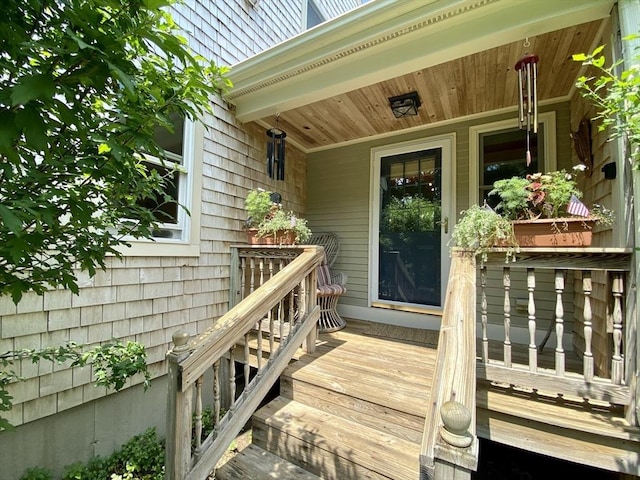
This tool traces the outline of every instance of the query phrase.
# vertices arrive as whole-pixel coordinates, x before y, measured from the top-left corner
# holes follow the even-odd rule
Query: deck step
[[[319,477],[308,472],[298,466],[291,463],[271,453],[266,451],[254,444],[250,444],[217,468],[215,474],[215,480],[262,480],[285,479],[308,480],[319,480]]]
[[[418,477],[419,467],[418,461],[420,445],[394,435],[387,431],[383,431],[283,397],[279,397],[257,411],[253,418],[253,441],[256,445],[298,465],[306,470],[323,478],[334,479],[356,478],[361,479],[414,479]]]

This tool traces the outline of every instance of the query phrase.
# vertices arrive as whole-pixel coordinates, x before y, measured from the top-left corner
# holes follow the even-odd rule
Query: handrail
[[[206,477],[262,401],[302,343],[310,353],[315,348],[316,328],[320,310],[316,304],[316,269],[323,257],[322,247],[304,245],[299,256],[245,298],[196,339],[188,344],[188,334],[177,332],[174,336],[175,348],[168,353],[169,369],[166,464],[165,473],[167,480],[188,480]],[[262,354],[262,321],[268,318],[270,325],[269,343],[271,348],[267,360],[258,359],[259,372],[249,381],[249,334],[257,327],[258,351]],[[214,430],[202,442],[203,384],[206,380],[204,373],[213,369],[212,389],[214,400]],[[244,343],[244,358],[238,360],[245,364],[245,383],[243,393],[236,399],[234,348],[240,343]],[[228,365],[231,408],[220,419],[220,366]],[[276,343],[273,329],[273,318],[285,310],[283,303],[288,303],[289,318],[279,317],[290,325],[289,334]],[[194,445],[193,455],[191,449],[192,441]]]
[[[438,370],[432,381],[430,392],[431,396],[426,417],[420,456],[421,479],[459,478],[470,478],[471,471],[476,471],[478,459],[478,444],[475,432],[476,388],[475,355],[476,269],[474,252],[455,249],[452,252],[452,259],[438,344],[436,363]]]

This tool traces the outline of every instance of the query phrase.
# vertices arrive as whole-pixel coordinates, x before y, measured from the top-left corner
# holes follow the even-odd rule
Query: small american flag
[[[577,216],[585,217],[589,217],[589,211],[587,207],[574,195],[572,195],[567,207],[567,213]]]

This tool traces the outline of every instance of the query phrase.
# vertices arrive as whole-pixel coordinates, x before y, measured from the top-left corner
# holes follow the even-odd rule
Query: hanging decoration
[[[286,133],[282,130],[278,128],[279,115],[277,113],[275,127],[265,131],[268,138],[267,143],[267,172],[270,178],[274,178],[277,180],[284,180],[285,164],[285,141]]]
[[[531,133],[537,134],[538,130],[538,105],[537,82],[537,66],[539,59],[538,55],[526,53],[515,65],[515,69],[518,74],[519,110],[519,125],[521,129],[526,128],[526,162],[527,168],[531,163],[531,158],[530,141]],[[528,39],[524,43],[525,48],[530,45]]]

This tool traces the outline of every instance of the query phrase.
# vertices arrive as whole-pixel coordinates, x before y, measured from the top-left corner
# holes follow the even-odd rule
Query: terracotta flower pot
[[[515,237],[520,247],[587,247],[591,245],[592,239],[592,232],[595,221],[591,219],[581,218],[559,218],[555,219],[522,220],[513,222]]]
[[[294,245],[295,243],[296,236],[295,232],[288,230],[283,230],[278,232],[274,235],[269,235],[262,237],[257,236],[258,229],[248,229],[247,232],[248,243],[251,245]]]

